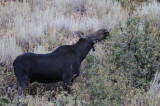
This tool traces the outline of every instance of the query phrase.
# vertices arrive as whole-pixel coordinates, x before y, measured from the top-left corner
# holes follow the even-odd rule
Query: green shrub
[[[134,5],[135,7],[135,4],[139,4],[138,5],[145,2],[148,3],[153,0],[115,0],[118,1],[120,3],[123,8],[127,8],[131,6],[132,5],[133,6]]]
[[[149,84],[149,83],[153,77],[154,74],[156,70],[157,66],[156,56],[159,50],[159,43],[158,38],[156,34],[156,29],[153,27],[152,26],[151,21],[148,20],[147,17],[145,19],[141,19],[138,17],[134,17],[128,19],[124,26],[119,25],[113,32],[114,43],[111,49],[111,53],[109,57],[109,62],[116,67],[114,70],[111,67],[110,69],[111,71],[118,70],[123,73],[124,73],[128,80],[128,84],[132,85],[132,87],[140,88],[144,88],[144,89],[148,88]]]

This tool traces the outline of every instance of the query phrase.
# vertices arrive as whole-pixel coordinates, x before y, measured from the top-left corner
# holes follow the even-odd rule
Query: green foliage
[[[0,97],[0,106],[2,106],[10,103],[11,102],[9,98],[5,97]]]
[[[158,53],[159,49],[159,42],[155,32],[154,31],[155,29],[153,28],[151,23],[147,18],[143,20],[138,17],[134,17],[128,19],[124,27],[120,24],[113,32],[113,37],[114,35],[116,36],[114,40],[115,40],[111,50],[110,59],[109,61],[114,65],[116,65],[116,69],[114,70],[118,70],[125,74],[128,80],[128,83],[135,87],[141,88],[141,87],[145,89],[148,88],[150,82],[155,72],[157,67],[156,54]],[[111,71],[115,71],[113,70],[111,69]],[[118,37],[117,35],[118,33]]]
[[[153,0],[115,0],[119,2],[120,2],[120,3],[123,8],[127,8],[131,6],[133,8],[134,8],[136,3],[137,4],[139,5],[144,2],[148,3]]]
[[[116,104],[114,105],[121,103],[119,104],[123,104],[123,103],[125,99],[125,91],[126,93],[125,86],[126,88],[125,84],[121,84],[121,85],[113,83],[111,80],[115,78],[115,79],[119,79],[119,81],[125,82],[123,81],[122,81],[122,77],[120,78],[117,75],[113,76],[114,78],[110,79],[109,75],[108,66],[105,66],[98,64],[93,63],[93,58],[92,55],[88,55],[86,59],[88,63],[89,64],[84,67],[88,69],[83,72],[85,72],[83,76],[87,77],[85,81],[85,83],[86,83],[84,87],[86,88],[87,86],[87,89],[83,89],[84,91],[88,93],[90,104],[96,105],[100,105],[104,106],[108,104]],[[89,65],[90,67],[90,68],[88,67]],[[92,61],[90,61],[91,59]]]

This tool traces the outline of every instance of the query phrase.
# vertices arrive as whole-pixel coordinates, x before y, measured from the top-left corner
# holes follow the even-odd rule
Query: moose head
[[[77,34],[80,39],[85,39],[90,43],[93,45],[98,42],[102,42],[101,41],[106,39],[107,36],[109,36],[109,31],[106,29],[101,29],[91,34],[86,35],[85,36],[83,32],[78,31]],[[93,46],[93,51],[95,51],[94,47]]]
[[[108,35],[109,37],[109,33],[107,29],[101,29],[91,34],[89,34],[85,36],[83,32],[78,31],[77,34],[79,38],[83,38],[86,39],[91,43],[95,44],[97,42],[102,42],[100,41],[105,40]]]

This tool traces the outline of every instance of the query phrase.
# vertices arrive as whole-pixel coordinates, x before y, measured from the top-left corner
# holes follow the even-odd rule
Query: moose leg
[[[68,82],[63,82],[63,86],[64,90],[68,91],[69,94],[71,94],[71,87],[70,89],[71,85],[71,81],[70,83]]]
[[[18,98],[22,97],[23,95],[22,91],[23,93],[22,88],[19,82],[18,85]]]
[[[18,81],[18,95],[19,99],[21,96],[22,98],[26,90],[27,82],[28,84],[28,79],[27,75],[25,75],[20,78],[22,79]]]
[[[69,94],[71,94],[71,87],[70,89],[71,85],[71,74],[69,72],[68,74],[64,74],[63,77],[63,86],[64,90],[68,91]]]

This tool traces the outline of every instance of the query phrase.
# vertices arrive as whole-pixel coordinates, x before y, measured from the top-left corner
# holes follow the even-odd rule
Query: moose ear
[[[84,33],[80,31],[77,31],[76,33],[79,38],[85,38]]]

